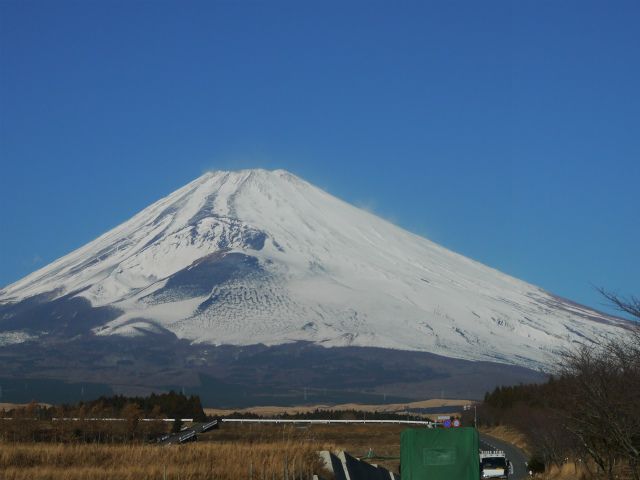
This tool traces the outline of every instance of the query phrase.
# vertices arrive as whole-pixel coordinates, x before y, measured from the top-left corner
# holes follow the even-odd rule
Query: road
[[[481,449],[485,450],[501,450],[505,452],[508,460],[512,462],[514,468],[514,472],[510,479],[515,480],[523,480],[528,478],[528,474],[526,468],[527,457],[523,452],[512,444],[500,440],[485,434],[480,434],[480,439]]]

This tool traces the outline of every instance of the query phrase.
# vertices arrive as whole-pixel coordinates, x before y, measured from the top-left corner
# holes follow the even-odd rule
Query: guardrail
[[[214,428],[217,428],[219,423],[217,419],[210,422],[199,425],[197,428],[201,433],[204,433]]]
[[[223,418],[220,420],[224,423],[287,423],[320,424],[404,424],[421,425],[430,427],[436,424],[430,421],[408,420],[349,420],[315,419],[254,419],[232,418]]]
[[[197,439],[196,434],[194,431],[190,431],[184,434],[183,434],[178,437],[178,443],[184,443],[191,440],[194,441]]]
[[[124,418],[94,418],[66,417],[55,417],[50,420],[55,421],[127,421],[130,419]],[[146,418],[138,418],[138,421],[147,422],[174,422],[177,420],[174,418],[164,418],[160,419]],[[193,418],[184,418],[179,420],[183,422],[193,422]]]

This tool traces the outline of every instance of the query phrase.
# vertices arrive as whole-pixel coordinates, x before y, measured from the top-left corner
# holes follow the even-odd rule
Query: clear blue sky
[[[571,299],[596,307],[602,304],[592,285],[604,286],[625,294],[640,294],[640,63],[640,3],[636,1],[448,1],[432,2],[256,1],[182,2],[150,1],[0,1],[0,204],[1,208],[0,285],[8,284],[87,242],[209,169],[284,168],[348,201],[370,209],[404,227],[470,257]]]

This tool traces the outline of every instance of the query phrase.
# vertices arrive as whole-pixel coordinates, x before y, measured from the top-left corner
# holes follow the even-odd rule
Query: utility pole
[[[475,404],[473,404],[474,414],[474,426],[477,430],[477,405]],[[470,410],[472,406],[473,405],[464,405],[463,410]]]

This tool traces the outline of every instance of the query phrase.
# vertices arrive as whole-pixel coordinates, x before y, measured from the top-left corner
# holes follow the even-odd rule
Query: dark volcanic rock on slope
[[[305,342],[268,347],[263,345],[229,346],[192,345],[168,333],[124,340],[107,337],[77,338],[70,342],[45,344],[25,342],[0,349],[0,385],[9,381],[26,383],[42,377],[74,384],[101,384],[103,390],[134,394],[180,389],[199,394],[207,404],[223,406],[266,404],[286,405],[307,402],[343,402],[360,400],[377,403],[387,400],[408,401],[444,395],[449,398],[480,398],[487,391],[499,385],[544,379],[544,375],[521,367],[453,359],[422,352],[395,351],[370,347],[344,347],[324,348]],[[39,401],[55,400],[60,394],[59,390],[40,392]],[[23,391],[13,392],[4,387],[4,401],[20,400]],[[74,387],[69,389],[69,396],[79,399],[81,391]]]

